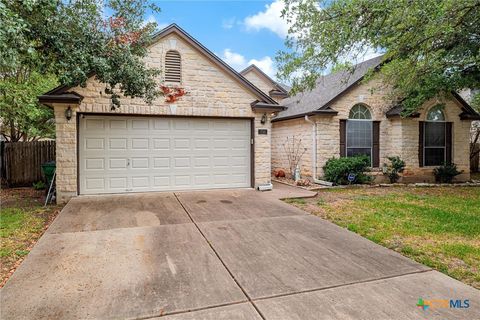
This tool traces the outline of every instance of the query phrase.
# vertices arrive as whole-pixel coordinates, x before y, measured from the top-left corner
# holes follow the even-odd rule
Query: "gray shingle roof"
[[[289,108],[279,113],[280,114],[273,120],[277,121],[282,119],[298,117],[320,110],[332,110],[327,106],[331,101],[340,95],[351,86],[359,81],[366,75],[369,70],[378,66],[382,61],[383,56],[379,56],[363,62],[355,66],[353,73],[349,71],[341,71],[320,77],[317,81],[317,86],[313,89],[282,100],[281,104]]]

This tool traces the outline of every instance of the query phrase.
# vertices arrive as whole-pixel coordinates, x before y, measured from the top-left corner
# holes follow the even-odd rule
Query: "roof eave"
[[[252,110],[257,111],[265,111],[278,112],[287,109],[285,106],[277,104],[270,104],[257,101],[251,103]]]
[[[44,94],[46,95],[41,95],[37,97],[40,103],[48,105],[54,103],[60,103],[69,104],[67,103],[79,104],[83,100],[83,96],[72,94],[64,95],[66,94],[48,94],[50,95]]]
[[[326,110],[315,110],[310,112],[299,114],[278,118],[274,118],[273,117],[272,122],[277,122],[281,121],[297,119],[302,118],[306,116],[317,116],[315,115],[322,116],[334,116],[338,114],[338,111],[336,111],[332,109],[328,109]]]
[[[459,116],[461,120],[480,120],[480,114],[473,114],[462,112]]]

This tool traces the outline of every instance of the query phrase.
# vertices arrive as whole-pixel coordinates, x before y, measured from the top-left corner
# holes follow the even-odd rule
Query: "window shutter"
[[[419,140],[418,155],[419,167],[423,167],[424,165],[424,159],[423,155],[424,147],[424,123],[425,122],[421,121],[419,123]]]
[[[372,167],[379,167],[380,157],[380,121],[373,121],[373,133],[372,154]]]
[[[340,157],[346,157],[346,120],[340,120]]]
[[[451,164],[452,162],[452,131],[453,123],[451,122],[447,122],[446,125],[446,140],[445,144],[446,150],[445,149],[446,155],[446,163]]]
[[[178,51],[173,50],[169,50],[166,54],[165,59],[165,81],[168,82],[173,82],[180,83],[181,81],[181,57]]]

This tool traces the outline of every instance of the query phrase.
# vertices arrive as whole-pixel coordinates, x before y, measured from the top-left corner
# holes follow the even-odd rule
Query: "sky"
[[[275,56],[278,51],[285,49],[284,42],[288,28],[287,23],[279,16],[283,5],[280,0],[260,1],[255,0],[239,1],[218,0],[214,1],[187,1],[181,0],[158,1],[154,2],[162,9],[160,13],[151,14],[146,17],[146,21],[156,21],[161,29],[172,23],[175,23],[234,68],[239,71],[254,63],[267,74],[275,78],[276,69]]]

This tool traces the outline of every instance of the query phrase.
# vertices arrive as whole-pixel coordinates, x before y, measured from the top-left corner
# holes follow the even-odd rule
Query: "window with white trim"
[[[362,155],[365,155],[372,159],[373,135],[373,124],[370,111],[364,104],[356,104],[351,108],[346,125],[346,153],[347,157]]]
[[[179,52],[175,50],[170,50],[166,53],[165,60],[165,82],[168,82],[181,83],[181,57]]]
[[[436,105],[429,110],[426,117],[426,121],[424,123],[424,166],[436,166],[444,164],[446,161],[446,124],[445,117],[442,105]]]

